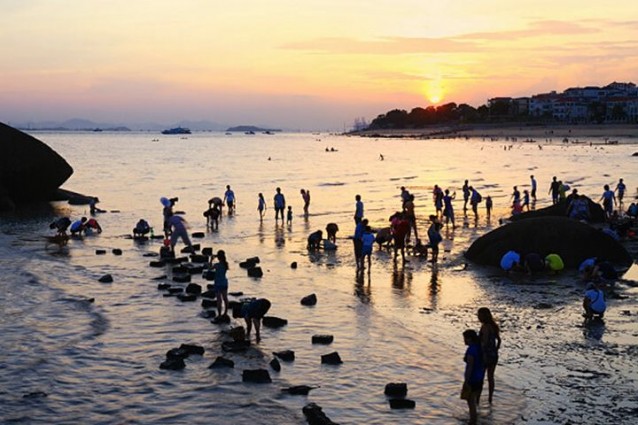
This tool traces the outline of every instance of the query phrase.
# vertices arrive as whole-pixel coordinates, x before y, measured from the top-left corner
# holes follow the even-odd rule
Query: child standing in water
[[[293,217],[292,207],[290,206],[288,206],[287,213],[287,225],[291,226]]]
[[[477,425],[477,411],[478,401],[482,389],[485,371],[481,349],[480,339],[474,330],[469,329],[463,332],[464,344],[468,346],[464,358],[466,364],[464,376],[464,380],[461,398],[467,401],[470,416],[469,425]]]
[[[263,220],[264,215],[266,208],[266,202],[262,193],[258,193],[258,210],[260,217],[260,221]]]

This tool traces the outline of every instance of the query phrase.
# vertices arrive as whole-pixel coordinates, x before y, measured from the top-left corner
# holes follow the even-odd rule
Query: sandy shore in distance
[[[463,137],[486,138],[515,138],[519,141],[529,139],[539,140],[554,139],[561,139],[600,138],[602,144],[606,140],[622,143],[623,141],[634,142],[638,141],[638,125],[627,124],[575,125],[560,124],[552,125],[539,125],[511,124],[470,124],[454,126],[437,126],[421,129],[373,130],[362,131],[354,134],[364,137],[391,137],[428,138],[450,138]]]

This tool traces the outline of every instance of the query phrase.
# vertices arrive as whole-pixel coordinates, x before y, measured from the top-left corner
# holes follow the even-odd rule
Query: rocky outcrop
[[[510,221],[518,221],[533,218],[553,216],[562,217],[567,217],[568,200],[563,200],[555,204],[551,205],[547,207],[518,214],[510,217]],[[582,196],[587,200],[589,207],[590,218],[589,222],[596,223],[604,223],[606,218],[604,211],[601,205],[594,202],[589,198],[585,196]]]
[[[523,256],[527,253],[534,252],[544,256],[550,253],[555,253],[560,255],[566,267],[577,267],[584,259],[592,257],[602,258],[624,266],[629,266],[633,263],[631,256],[623,246],[606,233],[589,225],[564,217],[554,217],[549,216],[528,219],[510,223],[494,230],[476,240],[465,253],[466,258],[480,264],[498,266],[503,255],[510,250],[515,250]]]
[[[54,197],[57,189],[72,175],[73,169],[62,157],[44,143],[29,135],[0,122],[0,208],[11,208],[16,204],[37,201],[48,201]]]

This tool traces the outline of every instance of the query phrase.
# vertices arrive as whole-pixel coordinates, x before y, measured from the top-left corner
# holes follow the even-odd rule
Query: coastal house
[[[559,100],[560,96],[556,91],[551,91],[550,93],[546,93],[542,94],[534,95],[530,98],[529,103],[529,115],[533,117],[553,117],[554,109],[554,104]]]

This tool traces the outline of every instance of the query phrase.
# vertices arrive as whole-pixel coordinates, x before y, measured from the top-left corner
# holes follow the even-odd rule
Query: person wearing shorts
[[[269,310],[271,306],[271,302],[267,299],[263,298],[259,298],[244,304],[241,311],[246,323],[246,336],[249,340],[253,324],[255,328],[256,342],[261,342],[260,334],[261,320]]]

